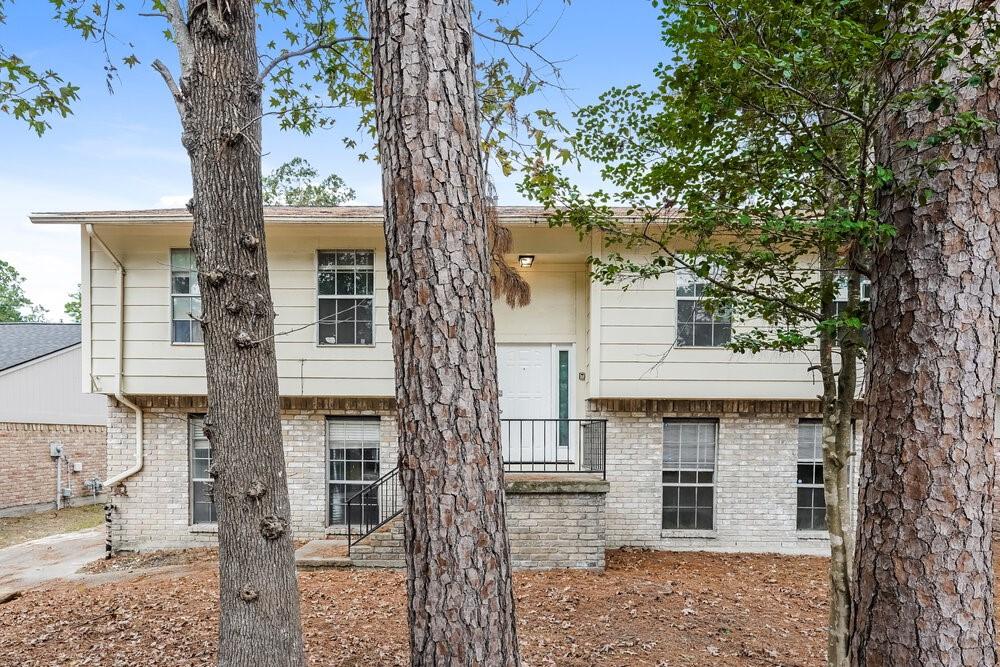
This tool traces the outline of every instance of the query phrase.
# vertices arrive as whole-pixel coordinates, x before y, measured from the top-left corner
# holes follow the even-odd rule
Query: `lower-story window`
[[[823,463],[822,424],[821,420],[813,420],[801,419],[798,426],[797,498],[797,530],[826,530],[826,508],[823,481]]]
[[[188,423],[188,430],[190,461],[189,469],[190,473],[191,524],[215,523],[217,519],[212,490],[213,481],[209,472],[212,462],[212,446],[204,432],[204,416],[190,416]]]
[[[330,525],[342,525],[347,523],[347,500],[365,487],[378,479],[380,474],[379,461],[380,421],[378,417],[330,417],[327,421],[329,512],[328,520]],[[377,493],[373,492],[358,499],[351,505],[352,521],[370,524],[376,523],[379,511]]]
[[[717,420],[665,419],[662,470],[662,529],[686,529],[711,530],[714,525],[714,475],[718,425]]]

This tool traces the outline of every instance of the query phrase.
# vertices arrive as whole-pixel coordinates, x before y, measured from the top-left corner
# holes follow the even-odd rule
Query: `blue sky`
[[[161,79],[147,64],[156,56],[173,65],[172,47],[160,36],[158,19],[115,16],[114,32],[124,41],[132,41],[143,64],[132,70],[123,70],[110,95],[105,85],[102,53],[96,44],[84,42],[52,21],[48,1],[20,0],[9,7],[7,25],[0,25],[0,43],[37,67],[52,68],[82,89],[72,117],[52,120],[52,129],[40,138],[10,118],[0,118],[0,134],[5,159],[0,164],[0,258],[12,263],[25,277],[28,297],[48,308],[52,321],[63,317],[63,304],[79,280],[79,230],[75,227],[30,225],[26,216],[33,211],[117,209],[177,206],[188,199],[191,189],[188,161],[179,141],[179,122]],[[561,65],[566,94],[552,93],[538,103],[568,117],[574,106],[588,104],[610,86],[650,81],[652,69],[664,56],[655,9],[648,0],[575,0],[567,6],[560,0],[542,0],[542,10],[532,25],[545,32],[561,12],[562,16],[542,47],[548,58],[567,61]],[[381,204],[380,179],[377,164],[360,164],[353,153],[344,149],[340,139],[354,128],[354,122],[348,117],[337,127],[305,137],[265,126],[263,167],[266,172],[294,156],[306,157],[321,173],[339,173],[356,192],[358,204]],[[497,176],[497,188],[502,204],[523,203],[510,180]],[[537,2],[511,1],[509,11],[516,15]],[[597,184],[593,168],[579,175],[584,186]]]

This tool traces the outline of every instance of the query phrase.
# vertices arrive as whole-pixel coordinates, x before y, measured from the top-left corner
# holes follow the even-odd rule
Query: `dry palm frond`
[[[527,306],[531,299],[531,292],[530,287],[523,277],[505,262],[505,254],[511,252],[513,245],[513,239],[510,230],[499,223],[495,196],[487,198],[485,209],[487,229],[489,237],[491,257],[493,272],[492,289],[494,298],[503,298],[512,309]]]

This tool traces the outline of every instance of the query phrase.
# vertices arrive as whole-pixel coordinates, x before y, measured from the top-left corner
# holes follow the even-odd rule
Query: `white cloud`
[[[97,192],[81,184],[61,182],[56,185],[44,179],[19,178],[11,174],[0,174],[4,195],[0,200],[0,236],[3,240],[0,258],[11,263],[25,278],[24,288],[28,298],[48,309],[48,318],[53,321],[65,318],[63,307],[69,294],[74,291],[80,280],[80,228],[75,225],[32,225],[27,218],[30,211],[45,211],[127,208],[140,207],[143,202],[116,191],[112,194]]]
[[[159,207],[170,208],[183,208],[191,198],[191,194],[184,194],[182,195],[164,195],[159,197],[158,204]]]

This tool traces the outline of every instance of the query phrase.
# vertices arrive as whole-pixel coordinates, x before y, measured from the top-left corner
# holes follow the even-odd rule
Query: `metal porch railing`
[[[566,473],[599,474],[606,479],[606,458],[607,454],[606,419],[501,419],[501,446],[505,472]],[[398,515],[402,510],[403,497],[398,467],[393,469],[346,499],[345,503],[348,549]]]

